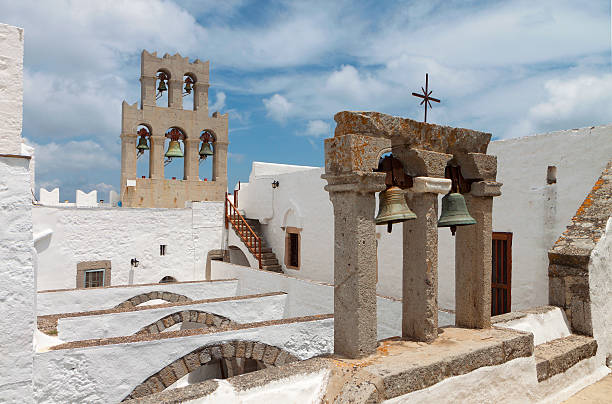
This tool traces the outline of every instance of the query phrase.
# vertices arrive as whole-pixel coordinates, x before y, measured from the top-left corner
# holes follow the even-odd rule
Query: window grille
[[[85,271],[84,287],[87,288],[98,287],[102,287],[106,285],[104,285],[105,275],[105,269],[99,269],[97,270],[89,270]]]

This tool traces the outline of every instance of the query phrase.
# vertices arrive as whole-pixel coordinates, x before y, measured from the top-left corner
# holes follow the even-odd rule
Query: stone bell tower
[[[135,103],[131,105],[124,101],[122,105],[121,156],[121,199],[123,207],[182,208],[187,201],[223,201],[227,184],[228,115],[215,112],[210,117],[208,111],[209,61],[203,62],[197,59],[193,62],[178,54],[160,57],[143,49],[141,56],[141,98],[140,107]],[[173,145],[183,150],[184,176],[178,179],[164,179],[165,144],[166,138],[178,143]],[[198,151],[205,142],[208,157],[213,159],[212,181],[202,181],[199,177],[199,159],[205,156]],[[149,158],[149,176],[144,178],[137,178],[137,159],[140,152],[140,158]],[[183,92],[193,92],[193,110],[183,109]],[[158,106],[155,101],[160,89],[167,91],[168,106]]]

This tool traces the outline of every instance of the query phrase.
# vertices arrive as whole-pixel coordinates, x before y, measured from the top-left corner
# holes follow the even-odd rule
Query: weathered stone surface
[[[524,335],[520,335],[512,339],[508,339],[503,341],[502,345],[504,357],[505,362],[522,357],[526,357],[531,356],[534,350],[534,338],[533,334],[529,333],[524,333]]]
[[[147,381],[146,383],[152,393],[156,393],[164,390],[165,388],[164,384],[162,382],[159,378],[155,376],[151,376]]]
[[[432,193],[445,195],[451,190],[452,182],[450,179],[443,178],[423,177],[413,177],[413,187],[410,188],[410,192],[417,193]]]
[[[162,331],[166,328],[162,320],[158,320],[156,323],[157,327],[160,332]]]
[[[231,343],[226,343],[221,346],[222,355],[227,358],[236,356],[235,355],[235,348],[233,344]]]
[[[188,354],[184,359],[185,364],[189,372],[191,372],[200,367],[201,363],[200,364],[199,353],[195,352],[195,353]]]
[[[264,363],[269,364],[274,364],[275,361],[279,353],[279,349],[275,347],[269,346],[267,346],[264,353],[263,359]]]
[[[212,314],[208,313],[206,315],[206,324],[208,325],[212,325],[213,323],[214,316]]]
[[[181,318],[182,322],[189,322],[190,320],[190,312],[188,311],[183,311],[179,314],[181,314]]]
[[[196,311],[190,311],[190,321],[193,322],[197,322],[198,320],[198,312]]]
[[[363,112],[343,111],[336,114],[334,118],[337,124],[334,135],[337,137],[349,134],[357,134],[390,139],[396,144],[406,144],[411,147],[451,154],[462,152],[486,153],[489,142],[491,138],[491,134],[467,129],[455,128],[420,122],[405,118],[397,117],[377,112]]]
[[[222,357],[221,349],[217,346],[210,348],[211,356],[215,359],[221,359]]]
[[[324,140],[325,152],[325,170],[326,174],[332,174],[336,175],[355,172],[370,172],[378,166],[378,160],[383,151],[390,149],[391,144],[390,140],[373,137],[354,134],[347,134],[344,136],[337,136],[333,138],[329,138]]]
[[[495,197],[501,195],[501,187],[503,184],[497,182],[489,181],[478,181],[480,182],[475,182],[471,184],[471,194],[476,197]]]
[[[247,358],[251,358],[253,352],[254,342],[250,341],[248,341],[247,343],[246,341],[245,356],[243,357]]]
[[[246,347],[246,343],[243,341],[237,341],[235,344],[235,356],[238,358],[243,358],[245,357]]]
[[[166,329],[167,328],[168,328],[175,324],[175,322],[172,316],[169,316],[164,318],[163,317],[162,321]]]
[[[200,312],[197,316],[197,320],[195,320],[199,323],[204,324],[206,320],[206,313]]]
[[[397,145],[392,148],[394,156],[402,162],[405,172],[412,176],[417,176],[445,178],[445,169],[448,163],[453,157],[451,154],[442,153],[434,151],[411,148],[406,145]]]
[[[570,336],[554,340],[544,344],[538,345],[535,349],[534,354],[536,358],[537,367],[538,381],[543,381],[557,374],[564,372],[582,360],[589,358],[595,355],[597,351],[597,343],[595,339],[588,337],[576,335],[570,335]]]
[[[152,394],[152,392],[147,384],[140,384],[131,394],[132,397],[137,398],[145,396]]]
[[[199,355],[199,359],[201,364],[206,364],[211,361],[212,358],[210,353],[211,352],[206,349],[204,350],[202,350]]]
[[[454,156],[461,169],[461,173],[465,179],[492,181],[496,181],[497,167],[497,158],[496,156],[479,153],[459,153]]]
[[[177,379],[177,380],[184,376],[189,372],[185,363],[183,359],[179,359],[171,364],[171,367]]]
[[[168,387],[178,380],[173,371],[170,367],[164,367],[158,374],[165,387]]]
[[[255,343],[254,347],[253,348],[252,355],[251,357],[256,360],[262,360],[263,358],[264,352],[266,345],[261,343]]]

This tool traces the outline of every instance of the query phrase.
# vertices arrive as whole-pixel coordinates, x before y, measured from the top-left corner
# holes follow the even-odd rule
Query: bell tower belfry
[[[209,61],[203,62],[198,59],[192,62],[178,54],[158,57],[156,52],[150,53],[143,49],[141,56],[141,94],[140,107],[137,102],[131,105],[124,101],[122,105],[121,156],[121,199],[123,207],[183,208],[186,201],[223,201],[227,184],[228,115],[215,112],[210,117],[208,111]],[[164,165],[173,159],[182,159],[184,164],[184,178],[170,179],[164,178]],[[202,181],[199,174],[199,161],[207,158],[212,158],[212,179]],[[149,177],[137,178],[137,158],[149,158]],[[184,109],[183,96],[193,94],[193,109]],[[167,106],[158,106],[156,100],[167,92]],[[165,151],[166,138],[170,140],[168,150]]]

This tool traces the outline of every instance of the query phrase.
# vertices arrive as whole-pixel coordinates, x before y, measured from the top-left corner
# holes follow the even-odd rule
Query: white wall
[[[2,317],[0,332],[2,339],[0,346],[0,397],[3,402],[32,402],[33,340],[35,325],[35,263],[33,259],[32,224],[32,208],[30,159],[24,158],[21,135],[22,115],[23,29],[0,24],[0,154],[12,155],[16,157],[0,157],[0,273],[2,280],[0,291],[0,313]],[[24,152],[29,152],[28,148],[24,147]]]
[[[612,357],[612,218],[608,218],[605,234],[601,238],[592,252],[589,264],[589,283],[591,306],[591,314],[593,329],[593,334],[598,343],[598,348],[597,355],[603,358]]]
[[[34,384],[36,403],[118,403],[138,385],[151,375],[179,358],[200,347],[234,339],[260,342],[278,347],[301,359],[305,359],[333,351],[333,319],[320,320],[248,329],[167,339],[62,350],[49,351],[35,354],[35,365],[36,371]]]
[[[235,322],[242,324],[262,321],[282,319],[285,308],[287,298],[285,294],[255,298],[212,302],[144,310],[97,315],[60,318],[58,322],[58,338],[65,342],[100,338],[104,338],[133,335],[144,327],[152,324],[168,315],[186,310],[197,310],[226,317]]]
[[[76,284],[77,263],[84,261],[111,260],[111,285],[120,285],[158,282],[165,276],[171,276],[180,281],[204,279],[206,259],[209,250],[222,248],[223,202],[193,202],[192,208],[177,209],[127,208],[88,208],[35,206],[33,210],[34,232],[40,233],[51,229],[52,234],[36,243],[39,259],[38,290],[74,288]],[[140,261],[139,267],[132,269],[130,262],[133,257]],[[160,244],[167,245],[165,256],[160,256]]]
[[[548,304],[547,251],[564,229],[606,165],[612,154],[612,125],[598,127],[564,131],[507,140],[491,142],[487,153],[498,156],[498,181],[503,183],[502,196],[494,198],[493,231],[513,233],[512,309],[516,310]],[[267,240],[282,264],[284,260],[285,234],[281,228],[286,212],[292,208],[303,227],[302,233],[302,268],[298,271],[283,268],[285,273],[301,278],[327,282],[333,282],[333,213],[328,194],[323,188],[327,183],[319,177],[324,172],[322,168],[303,167],[302,172],[297,168],[290,172],[281,171],[275,174],[276,166],[265,163],[254,163],[248,184],[243,184],[238,196],[240,209],[250,218],[258,219],[268,224],[262,226]],[[393,233],[387,234],[385,226],[377,226],[378,252],[378,281],[377,292],[382,295],[401,298],[402,288],[402,225],[393,225]],[[439,233],[439,304],[441,308],[454,309],[455,276],[454,271],[454,239],[447,228],[440,228]],[[546,179],[548,165],[557,167],[557,184],[548,185]],[[270,184],[276,178],[281,185],[273,190]],[[268,200],[272,210],[268,212],[264,202]]]
[[[288,295],[284,318],[322,314],[330,314],[334,313],[333,302],[333,286],[326,284],[296,278],[276,273],[249,268],[219,261],[213,261],[211,267],[212,279],[238,278],[238,294],[242,295],[281,291],[286,292]],[[378,339],[382,339],[401,335],[401,301],[379,296],[377,298]],[[454,315],[441,311],[438,314],[439,327],[454,324]]]
[[[78,289],[59,291],[41,292],[37,293],[37,314],[42,315],[90,311],[95,310],[109,309],[137,295],[154,291],[165,291],[183,295],[195,300],[236,296],[238,282],[234,280],[229,281],[177,283],[170,283],[136,286],[84,289]]]

